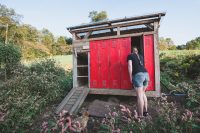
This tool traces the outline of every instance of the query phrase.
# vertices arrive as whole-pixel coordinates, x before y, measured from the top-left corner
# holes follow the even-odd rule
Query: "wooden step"
[[[71,90],[59,105],[56,109],[55,113],[58,114],[64,109],[68,111],[73,114],[73,113],[77,113],[78,110],[84,101],[87,96],[89,92],[89,88],[85,87],[79,87],[75,88],[72,88]]]

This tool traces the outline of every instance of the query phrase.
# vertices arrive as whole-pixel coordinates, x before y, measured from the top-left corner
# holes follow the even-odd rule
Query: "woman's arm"
[[[132,82],[132,60],[128,60],[128,69],[130,80],[131,84]]]

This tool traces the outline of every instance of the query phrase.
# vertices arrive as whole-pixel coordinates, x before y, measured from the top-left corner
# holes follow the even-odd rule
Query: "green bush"
[[[176,56],[175,51],[174,50],[173,53],[169,52],[162,52],[160,55],[160,59],[161,77],[161,81],[169,90],[167,91],[172,91],[178,93],[184,93],[188,96],[187,97],[185,105],[193,110],[200,105],[200,101],[199,103],[200,97],[200,87],[199,89],[200,83],[199,79],[200,77],[200,52],[199,54],[193,53],[189,53],[192,51],[183,51]]]
[[[3,83],[0,87],[0,104],[1,102],[0,110],[3,114],[5,116],[3,121],[0,125],[1,132],[9,132],[13,131],[18,132],[27,132],[32,124],[36,116],[43,111],[46,106],[53,103],[58,100],[61,100],[72,87],[72,76],[71,72],[66,72],[62,69],[56,66],[54,60],[45,60],[39,63],[36,63],[29,67],[27,67],[20,65],[12,70],[12,78]]]
[[[9,75],[11,71],[11,70],[14,66],[20,62],[21,58],[21,53],[20,49],[16,46],[15,46],[12,44],[5,44],[1,42],[0,43],[0,70],[1,70],[0,72],[4,72],[5,78],[6,80],[7,76],[8,75]]]

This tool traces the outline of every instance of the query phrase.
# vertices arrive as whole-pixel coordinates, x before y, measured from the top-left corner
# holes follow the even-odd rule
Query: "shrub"
[[[200,56],[199,54],[189,53],[192,51],[185,51],[185,56],[183,51],[182,55],[174,56],[177,54],[173,53],[164,53],[164,52],[160,54],[161,64],[160,62],[161,72],[161,81],[169,90],[167,91],[172,91],[176,93],[184,93],[187,95],[186,102],[185,104],[187,108],[194,110],[200,105],[199,100],[200,102],[200,90],[199,85],[200,87],[200,80],[199,82],[200,76]]]
[[[45,60],[40,63],[37,63],[29,67],[27,67],[20,65],[12,70],[12,78],[3,83],[0,87],[0,104],[1,102],[0,111],[4,117],[3,121],[0,125],[1,132],[9,132],[13,131],[18,132],[27,132],[29,127],[31,126],[36,116],[43,111],[43,110],[48,104],[52,104],[56,101],[61,99],[71,89],[72,85],[72,79],[71,72],[66,72],[62,69],[56,66],[54,60]]]
[[[176,105],[172,102],[171,103],[167,102],[167,97],[162,97],[158,99],[155,100],[158,102],[153,102],[151,103],[154,108],[155,106],[155,112],[156,116],[152,118],[151,116],[145,117],[147,118],[141,119],[137,118],[137,113],[136,111],[132,112],[126,107],[122,105],[121,104],[121,109],[113,111],[110,112],[108,117],[107,117],[103,119],[99,129],[99,133],[104,132],[117,132],[115,133],[125,132],[138,133],[136,132],[147,133],[161,133],[159,132],[168,133],[182,132],[187,133],[197,132],[200,130],[200,126],[198,126],[198,122],[194,121],[199,118],[193,116],[198,114],[196,114],[187,109],[183,110],[178,109]]]
[[[0,42],[0,70],[2,67],[2,70],[5,70],[5,79],[7,79],[7,75],[9,75],[11,71],[12,67],[13,67],[17,64],[18,64],[21,58],[21,52],[19,48],[18,47],[11,44],[6,44],[6,45]]]

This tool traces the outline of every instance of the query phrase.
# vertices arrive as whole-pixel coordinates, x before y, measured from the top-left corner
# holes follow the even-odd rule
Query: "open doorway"
[[[138,49],[139,54],[143,56],[144,59],[144,49],[143,40],[143,36],[134,36],[136,37],[131,37],[131,53],[134,46],[135,47]]]
[[[131,51],[132,53],[132,49],[133,47],[137,47],[139,54],[142,54],[140,55],[144,56],[144,52],[143,41],[143,37],[141,36],[134,36],[136,37],[131,37]]]
[[[77,53],[77,82],[78,86],[87,86],[88,88],[88,53]]]

